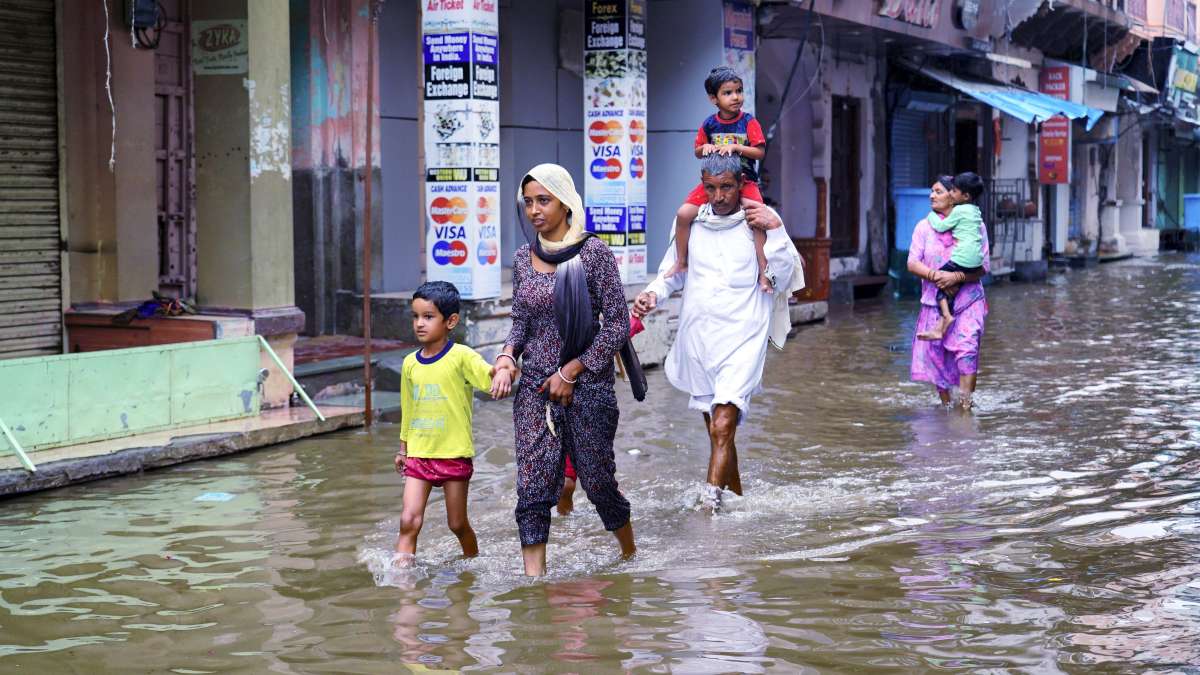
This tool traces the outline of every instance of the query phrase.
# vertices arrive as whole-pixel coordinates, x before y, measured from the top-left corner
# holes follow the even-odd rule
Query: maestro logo
[[[644,141],[645,137],[645,122],[637,119],[634,119],[629,122],[629,128],[630,140],[635,143],[640,143]]]
[[[430,217],[436,224],[445,224],[449,222],[456,224],[462,224],[466,221],[468,213],[467,201],[460,197],[447,198],[439,196],[430,202]]]
[[[477,247],[477,257],[479,264],[486,265],[494,264],[498,258],[498,243],[494,240],[482,240]]]
[[[636,157],[630,160],[630,166],[629,168],[630,174],[633,178],[638,179],[643,178],[645,174],[645,160],[640,157]]]
[[[494,200],[486,196],[480,196],[477,201],[476,208],[476,216],[479,223],[484,224],[490,221],[495,211]]]
[[[436,243],[433,248],[432,253],[435,262],[439,265],[443,266],[452,264],[457,266],[465,264],[468,258],[468,252],[466,244],[462,240],[457,240],[450,242],[442,240]]]
[[[590,166],[590,172],[594,179],[603,179],[614,180],[620,178],[622,171],[622,164],[618,158],[613,157],[608,159],[598,158],[593,161]]]
[[[623,135],[623,130],[619,121],[615,120],[610,120],[606,122],[601,120],[596,120],[589,125],[588,134],[591,141],[595,144],[602,144],[606,143],[613,144],[618,143],[621,139]]]

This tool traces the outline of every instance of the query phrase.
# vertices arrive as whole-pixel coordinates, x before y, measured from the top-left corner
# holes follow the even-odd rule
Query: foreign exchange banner
[[[628,284],[644,281],[646,277],[646,101],[645,0],[585,0],[585,75],[584,79],[585,179],[586,227],[609,245],[617,259],[623,281]]]
[[[424,131],[427,279],[453,282],[464,299],[498,298],[501,287],[499,181],[499,153],[498,20],[496,0],[422,0],[422,32]]]

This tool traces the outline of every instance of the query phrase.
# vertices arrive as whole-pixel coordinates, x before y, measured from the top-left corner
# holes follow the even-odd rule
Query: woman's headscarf
[[[588,236],[584,228],[585,214],[582,200],[575,188],[573,180],[567,170],[557,164],[545,163],[534,167],[522,178],[517,197],[518,203],[523,203],[523,189],[527,178],[532,178],[563,203],[569,210],[567,218],[569,228],[562,241],[554,242],[547,240],[539,233],[537,238],[540,250],[550,254],[558,253],[585,240]]]
[[[522,178],[517,197],[523,203],[523,188],[527,177],[535,180],[569,209],[568,220],[569,229],[561,242],[548,241],[539,233],[533,245],[534,253],[543,261],[557,265],[554,294],[554,309],[557,328],[563,343],[559,361],[560,367],[583,353],[591,344],[595,337],[596,330],[591,301],[587,286],[586,271],[578,255],[591,235],[584,228],[585,214],[582,201],[568,172],[559,165],[548,163],[535,166]]]

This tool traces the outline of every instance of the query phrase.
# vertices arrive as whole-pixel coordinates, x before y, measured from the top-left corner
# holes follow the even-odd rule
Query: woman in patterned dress
[[[516,359],[523,358],[523,373],[514,403],[518,501],[516,512],[526,575],[544,575],[552,508],[558,503],[564,480],[564,460],[569,455],[585,493],[598,511],[606,529],[615,534],[624,557],[632,556],[635,550],[629,504],[617,487],[613,446],[619,415],[614,387],[614,358],[630,332],[628,308],[616,260],[605,243],[583,231],[583,204],[566,169],[549,163],[532,168],[522,180],[518,198],[537,235],[534,245],[523,246],[514,254],[512,328],[496,366],[516,369]]]
[[[954,206],[948,194],[952,184],[952,176],[942,176],[932,185],[930,197],[932,212],[915,227],[906,266],[910,272],[922,279],[921,306],[915,333],[919,334],[936,326],[940,320],[936,300],[937,290],[957,287],[954,321],[941,341],[925,341],[914,338],[912,350],[911,380],[933,383],[942,402],[947,407],[952,403],[951,390],[957,384],[961,393],[961,407],[970,410],[975,389],[980,343],[983,335],[988,306],[980,278],[990,270],[990,251],[985,224],[981,223],[983,255],[983,271],[979,273],[944,272],[939,269],[950,257],[956,241],[949,232],[937,233],[928,222],[931,218],[945,218]]]

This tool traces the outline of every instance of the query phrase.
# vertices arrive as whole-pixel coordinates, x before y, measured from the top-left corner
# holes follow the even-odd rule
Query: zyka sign
[[[1064,184],[1069,182],[1070,172],[1070,155],[1071,121],[1064,116],[1056,116],[1043,122],[1039,136],[1038,155],[1038,179],[1041,184]],[[1070,81],[1070,66],[1045,66],[1040,73],[1040,92],[1046,95],[1065,100],[1069,99]]]

